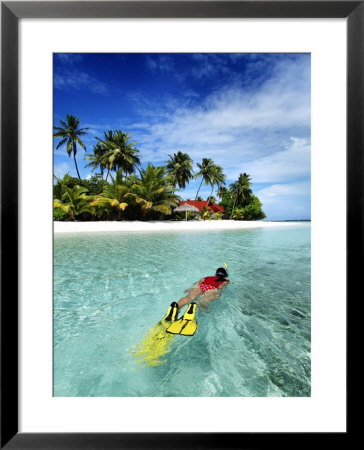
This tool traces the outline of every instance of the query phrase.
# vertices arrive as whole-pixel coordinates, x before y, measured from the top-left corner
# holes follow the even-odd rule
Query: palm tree
[[[231,214],[230,219],[232,218],[236,202],[240,207],[247,203],[253,191],[250,188],[252,184],[251,179],[249,175],[245,173],[239,175],[239,177],[237,181],[230,185],[230,191],[234,197],[234,202]]]
[[[71,220],[74,220],[75,216],[85,212],[92,213],[89,203],[91,197],[87,195],[88,189],[84,187],[77,185],[72,188],[65,185],[63,187],[64,191],[61,199],[54,199],[54,208],[60,208],[63,212],[67,214]]]
[[[166,170],[167,174],[171,177],[171,182],[174,187],[178,186],[181,188],[185,188],[190,179],[193,177],[192,168],[193,161],[187,153],[183,153],[179,150],[177,154],[169,155],[170,159],[166,161]]]
[[[116,210],[118,220],[121,216],[121,212],[125,210],[128,205],[125,200],[127,200],[128,194],[130,197],[130,190],[128,186],[121,184],[121,169],[119,169],[115,178],[116,179],[112,178],[113,183],[105,186],[103,190],[102,194],[99,195],[88,205],[92,207],[97,207],[101,210],[105,211]]]
[[[114,132],[111,130],[107,130],[109,131],[104,132],[104,140],[97,137],[94,138],[98,141],[94,148],[94,156],[90,155],[87,159],[91,161],[88,165],[93,164],[93,169],[99,165],[102,172],[107,169],[106,181],[109,175],[110,171],[114,169],[113,164],[106,155],[110,152],[110,146],[109,142],[112,142],[114,138]]]
[[[223,199],[224,195],[228,192],[228,189],[224,186],[221,185],[218,187],[217,194],[220,199]]]
[[[94,145],[93,149],[93,153],[89,153],[85,155],[85,161],[91,161],[84,166],[87,167],[92,166],[92,171],[93,171],[98,167],[100,168],[100,172],[103,179],[103,176],[105,167],[103,163],[103,159],[105,155],[108,151],[107,147],[104,145],[102,141],[98,141],[97,144]],[[106,181],[107,180],[109,173],[109,169],[106,177]]]
[[[62,198],[62,196],[65,192],[65,187],[67,186],[68,188],[71,178],[68,172],[67,174],[64,175],[63,180],[55,176],[57,175],[53,175],[54,182],[53,183],[53,198]]]
[[[203,182],[207,185],[211,184],[212,182],[212,178],[215,164],[214,163],[212,159],[208,158],[203,158],[201,164],[197,162],[197,165],[200,170],[195,176],[195,179],[202,177],[202,179],[200,185],[196,194],[195,201],[197,200],[198,194]]]
[[[212,196],[215,185],[219,187],[225,184],[226,175],[223,172],[223,168],[216,164],[213,167],[210,179],[210,181],[212,188],[210,196],[211,198]]]
[[[235,208],[232,212],[232,217],[236,220],[240,220],[244,219],[244,209],[242,208]]]
[[[79,179],[81,179],[78,168],[76,160],[77,144],[81,146],[86,151],[86,146],[80,138],[80,136],[83,136],[87,134],[86,131],[88,128],[79,128],[80,119],[72,115],[68,114],[66,116],[66,122],[61,120],[60,121],[61,127],[54,126],[54,137],[61,139],[56,148],[57,149],[65,144],[66,144],[66,149],[69,156],[73,155],[75,165],[77,173]]]
[[[133,197],[135,202],[141,206],[142,213],[144,218],[153,211],[168,215],[172,214],[172,208],[177,206],[178,199],[174,192],[174,187],[169,182],[169,178],[165,173],[165,168],[162,166],[156,167],[152,164],[148,164],[147,168],[140,171],[140,178],[136,177],[131,177],[130,180],[132,182],[128,196]]]
[[[125,175],[134,173],[136,167],[140,165],[139,154],[139,150],[134,147],[135,142],[129,142],[130,138],[129,133],[124,133],[120,130],[104,132],[104,140],[97,138],[107,150],[101,159],[101,164],[109,170],[117,171],[118,169],[122,169],[122,171]]]

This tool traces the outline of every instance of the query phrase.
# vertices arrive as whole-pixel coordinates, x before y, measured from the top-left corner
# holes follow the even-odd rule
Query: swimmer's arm
[[[203,278],[193,284],[193,286],[196,286],[204,282],[205,278]]]
[[[227,280],[225,281],[219,285],[217,289],[221,289],[225,287],[229,282],[229,280]]]

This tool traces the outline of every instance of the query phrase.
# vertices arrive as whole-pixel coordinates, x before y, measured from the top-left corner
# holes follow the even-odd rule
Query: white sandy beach
[[[54,222],[54,233],[100,232],[127,232],[180,231],[186,231],[203,230],[208,231],[215,230],[263,228],[270,227],[283,227],[300,225],[307,222],[280,222],[258,221],[236,221],[224,220],[204,221],[150,221],[146,222],[138,221],[121,221],[77,222]]]

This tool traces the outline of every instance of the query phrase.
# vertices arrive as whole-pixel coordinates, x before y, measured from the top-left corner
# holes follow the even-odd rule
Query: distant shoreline
[[[260,228],[296,226],[301,226],[310,221],[299,221],[295,222],[291,221],[272,222],[266,221],[241,221],[219,220],[214,220],[210,221],[148,221],[144,222],[140,221],[106,221],[84,222],[68,222],[54,221],[54,233],[116,232],[127,232],[180,231],[190,231],[199,230],[203,231],[224,230],[247,229]]]

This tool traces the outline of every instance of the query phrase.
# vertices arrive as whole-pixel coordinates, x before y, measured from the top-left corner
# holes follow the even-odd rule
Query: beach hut
[[[194,206],[188,204],[184,204],[180,206],[176,208],[175,208],[173,212],[185,212],[185,218],[187,222],[187,212],[189,212],[200,213],[199,209]]]
[[[225,215],[225,211],[224,207],[218,204],[214,204],[208,200],[206,201],[186,200],[185,200],[180,203],[180,206],[188,204],[194,206],[201,212],[205,209],[214,213],[219,212],[220,212]]]

